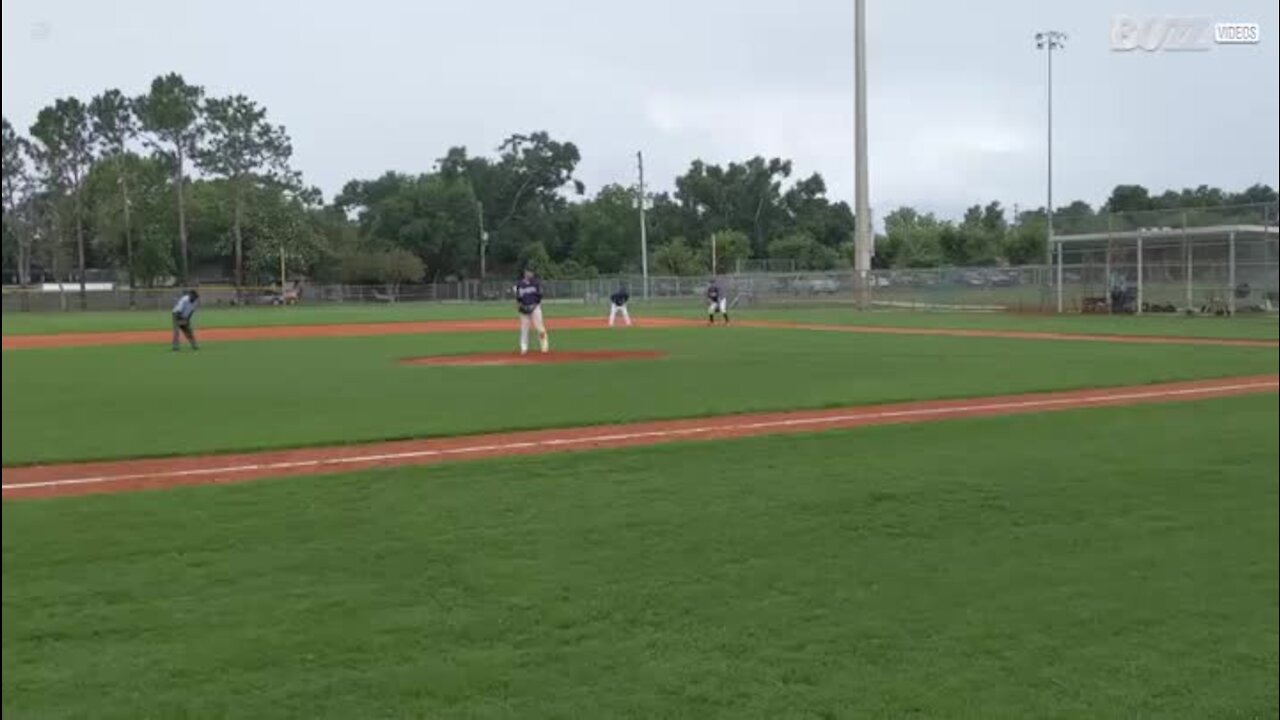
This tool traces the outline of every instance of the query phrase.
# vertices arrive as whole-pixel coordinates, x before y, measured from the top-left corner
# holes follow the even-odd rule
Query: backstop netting
[[[1276,311],[1278,304],[1278,237],[1274,205],[1099,216],[1108,227],[1054,235],[1054,264],[1052,280],[1055,309],[1064,312],[1110,312],[1114,313],[1183,312],[1218,314]]]

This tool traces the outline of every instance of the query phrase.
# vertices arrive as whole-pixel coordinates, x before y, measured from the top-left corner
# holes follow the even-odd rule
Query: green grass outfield
[[[196,315],[197,327],[271,327],[275,326],[402,322],[440,320],[471,320],[515,316],[514,305],[509,303],[422,303],[387,305],[357,304],[308,305],[288,307],[201,308]],[[80,332],[102,332],[168,329],[170,321],[168,311],[107,311],[101,312],[28,313],[4,313],[3,318],[3,335],[35,335]],[[546,311],[547,317],[607,316],[607,309],[587,305],[581,301],[547,302]]]
[[[1120,385],[1275,372],[1278,352],[1272,348],[1200,347],[854,334],[719,326],[655,330],[589,330],[553,334],[555,349],[641,349],[665,351],[668,357],[658,361],[507,367],[429,367],[400,365],[397,360],[413,356],[511,350],[515,333],[445,334],[213,343],[199,353],[172,353],[163,345],[6,351],[3,366],[3,459],[4,465],[272,448],[763,411]]]
[[[1265,718],[1277,716],[1277,397],[1272,395],[1182,404],[1094,410],[501,461],[3,505],[3,713],[6,718],[611,718],[919,717],[924,718]]]
[[[1187,317],[1163,315],[1119,316],[1068,314],[1024,315],[1005,313],[893,312],[858,312],[852,308],[761,309],[739,314],[744,318],[751,319],[891,327],[1017,331],[1119,335],[1186,337],[1233,339],[1280,339],[1280,317],[1273,315],[1240,316],[1235,318]]]
[[[738,318],[887,326],[1018,330],[1083,333],[1270,339],[1280,338],[1280,322],[1276,315],[1221,318],[1154,316],[1135,317],[1064,315],[1020,315],[996,313],[903,312],[892,311],[860,312],[847,307],[816,308],[766,306],[735,311]],[[509,318],[515,315],[509,303],[472,304],[408,303],[396,305],[338,305],[231,309],[207,308],[197,314],[198,327],[239,327]],[[4,313],[3,334],[18,335],[160,329],[169,329],[169,315],[162,311],[114,312]],[[700,303],[694,300],[682,301],[665,300],[647,304],[638,300],[631,308],[638,318],[648,315],[701,317]],[[607,306],[570,301],[547,304],[546,315],[553,326],[556,317],[607,316]]]

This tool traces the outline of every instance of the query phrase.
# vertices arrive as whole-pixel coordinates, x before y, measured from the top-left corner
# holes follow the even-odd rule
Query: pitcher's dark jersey
[[[515,287],[515,291],[518,307],[518,311],[523,314],[529,314],[541,304],[542,296],[540,282],[537,278],[529,279],[521,278]]]

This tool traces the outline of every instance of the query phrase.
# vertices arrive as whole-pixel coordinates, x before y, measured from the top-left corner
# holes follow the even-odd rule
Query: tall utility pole
[[[637,195],[639,210],[640,236],[642,261],[643,292],[645,299],[649,299],[649,281],[647,249],[646,199],[644,177],[644,168],[642,152],[637,151],[637,157],[639,178]]]
[[[1047,61],[1047,205],[1046,268],[1051,268],[1053,263],[1053,252],[1052,239],[1054,234],[1053,181],[1053,51],[1064,49],[1067,34],[1054,30],[1045,30],[1035,34],[1036,48],[1046,51]]]
[[[480,226],[480,279],[484,279],[485,271],[484,264],[486,251],[487,253],[489,249],[489,233],[484,232],[484,202],[476,201],[476,219]]]
[[[860,306],[866,308],[866,291],[873,241],[869,213],[869,198],[867,144],[866,57],[866,23],[865,0],[855,0],[855,170],[855,269]]]
[[[483,203],[477,200],[478,233],[480,256],[480,278],[483,282],[486,276],[486,260],[488,235],[485,230],[484,225]]]

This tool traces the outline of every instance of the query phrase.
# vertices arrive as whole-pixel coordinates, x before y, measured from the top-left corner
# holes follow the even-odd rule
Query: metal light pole
[[[855,236],[854,240],[855,254],[855,271],[859,292],[859,305],[866,308],[866,288],[872,252],[872,239],[869,212],[868,162],[867,157],[866,64],[866,27],[865,0],[855,0],[855,33],[854,40],[855,62]]]
[[[639,173],[638,194],[641,251],[642,255],[642,266],[643,292],[645,299],[649,299],[649,280],[647,250],[647,229],[645,204],[646,200],[644,178],[644,168],[642,152],[637,151],[638,173]]]
[[[1035,33],[1036,48],[1046,51],[1047,61],[1047,206],[1046,269],[1051,268],[1053,263],[1053,248],[1052,241],[1054,233],[1053,214],[1053,82],[1053,51],[1064,49],[1067,37],[1065,33],[1053,29]],[[1063,259],[1059,253],[1059,262]]]

